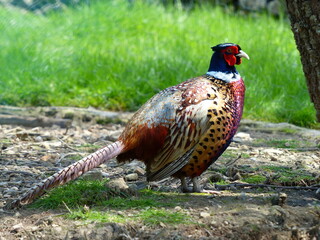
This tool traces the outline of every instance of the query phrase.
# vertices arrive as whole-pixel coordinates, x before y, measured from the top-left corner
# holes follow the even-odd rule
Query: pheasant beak
[[[244,51],[240,50],[238,54],[234,55],[237,57],[241,57],[245,58],[249,60],[250,58],[249,57]]]

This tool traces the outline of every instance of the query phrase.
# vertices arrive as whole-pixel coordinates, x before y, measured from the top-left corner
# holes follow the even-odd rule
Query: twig
[[[79,152],[79,150],[72,147],[61,139],[62,138],[57,137],[57,138],[65,147],[70,149],[76,152]]]
[[[319,187],[309,186],[281,186],[277,185],[259,184],[250,184],[234,183],[230,183],[232,184],[223,185],[219,185],[215,184],[215,188],[219,190],[220,189],[226,189],[234,187],[239,188],[247,188],[245,187],[252,188],[280,188],[284,189],[303,190],[317,190],[318,188]]]
[[[72,212],[65,202],[63,200],[62,202],[66,208],[69,212],[71,215]]]
[[[62,160],[69,156],[74,155],[78,155],[82,156],[85,154],[78,152],[75,152],[71,153],[63,154],[60,158],[56,160],[56,164],[60,163]]]
[[[237,161],[240,159],[241,159],[242,155],[240,153],[236,159],[233,159],[227,162],[226,165],[228,167],[232,165]]]

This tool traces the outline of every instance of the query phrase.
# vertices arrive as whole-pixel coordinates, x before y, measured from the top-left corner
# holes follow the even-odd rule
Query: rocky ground
[[[186,200],[166,209],[173,213],[183,213],[192,222],[181,224],[177,223],[171,224],[165,222],[151,225],[140,221],[128,221],[124,223],[72,220],[65,217],[66,209],[50,210],[23,208],[15,210],[0,209],[0,239],[316,239],[320,239],[320,176],[320,131],[300,128],[289,124],[275,124],[243,120],[235,140],[224,154],[200,179],[207,188],[214,187],[220,191],[220,195],[202,194],[185,194]],[[98,124],[73,122],[68,129],[55,126],[47,127],[27,127],[7,125],[0,125],[0,207],[4,206],[6,201],[17,197],[42,179],[102,146],[114,141],[123,129],[123,124],[106,123],[102,125]],[[167,193],[169,198],[173,194],[179,194],[179,181],[170,178],[159,183],[146,183],[144,176],[144,165],[137,161],[119,166],[114,159],[98,168],[91,175],[113,179],[123,177],[130,185],[134,184],[140,188],[149,188]],[[138,209],[126,209],[121,211],[121,215],[130,216],[137,213]],[[249,183],[246,187],[242,183]]]

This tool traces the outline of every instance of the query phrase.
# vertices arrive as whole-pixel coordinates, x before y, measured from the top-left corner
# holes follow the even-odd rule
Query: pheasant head
[[[243,51],[242,51],[240,46],[236,44],[230,43],[220,44],[211,48],[214,52],[211,59],[209,68],[207,74],[227,82],[231,82],[239,80],[240,76],[236,70],[235,65],[240,65],[243,57],[249,60],[249,56]]]

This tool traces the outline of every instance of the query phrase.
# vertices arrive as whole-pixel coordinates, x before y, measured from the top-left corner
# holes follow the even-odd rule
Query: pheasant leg
[[[196,177],[192,178],[193,186],[193,187],[191,190],[188,186],[187,182],[186,177],[182,177],[181,180],[181,191],[184,193],[196,192],[201,193],[205,193],[217,195],[219,195],[222,193],[219,191],[217,191],[202,189],[202,187],[200,186],[199,179],[200,178]]]

